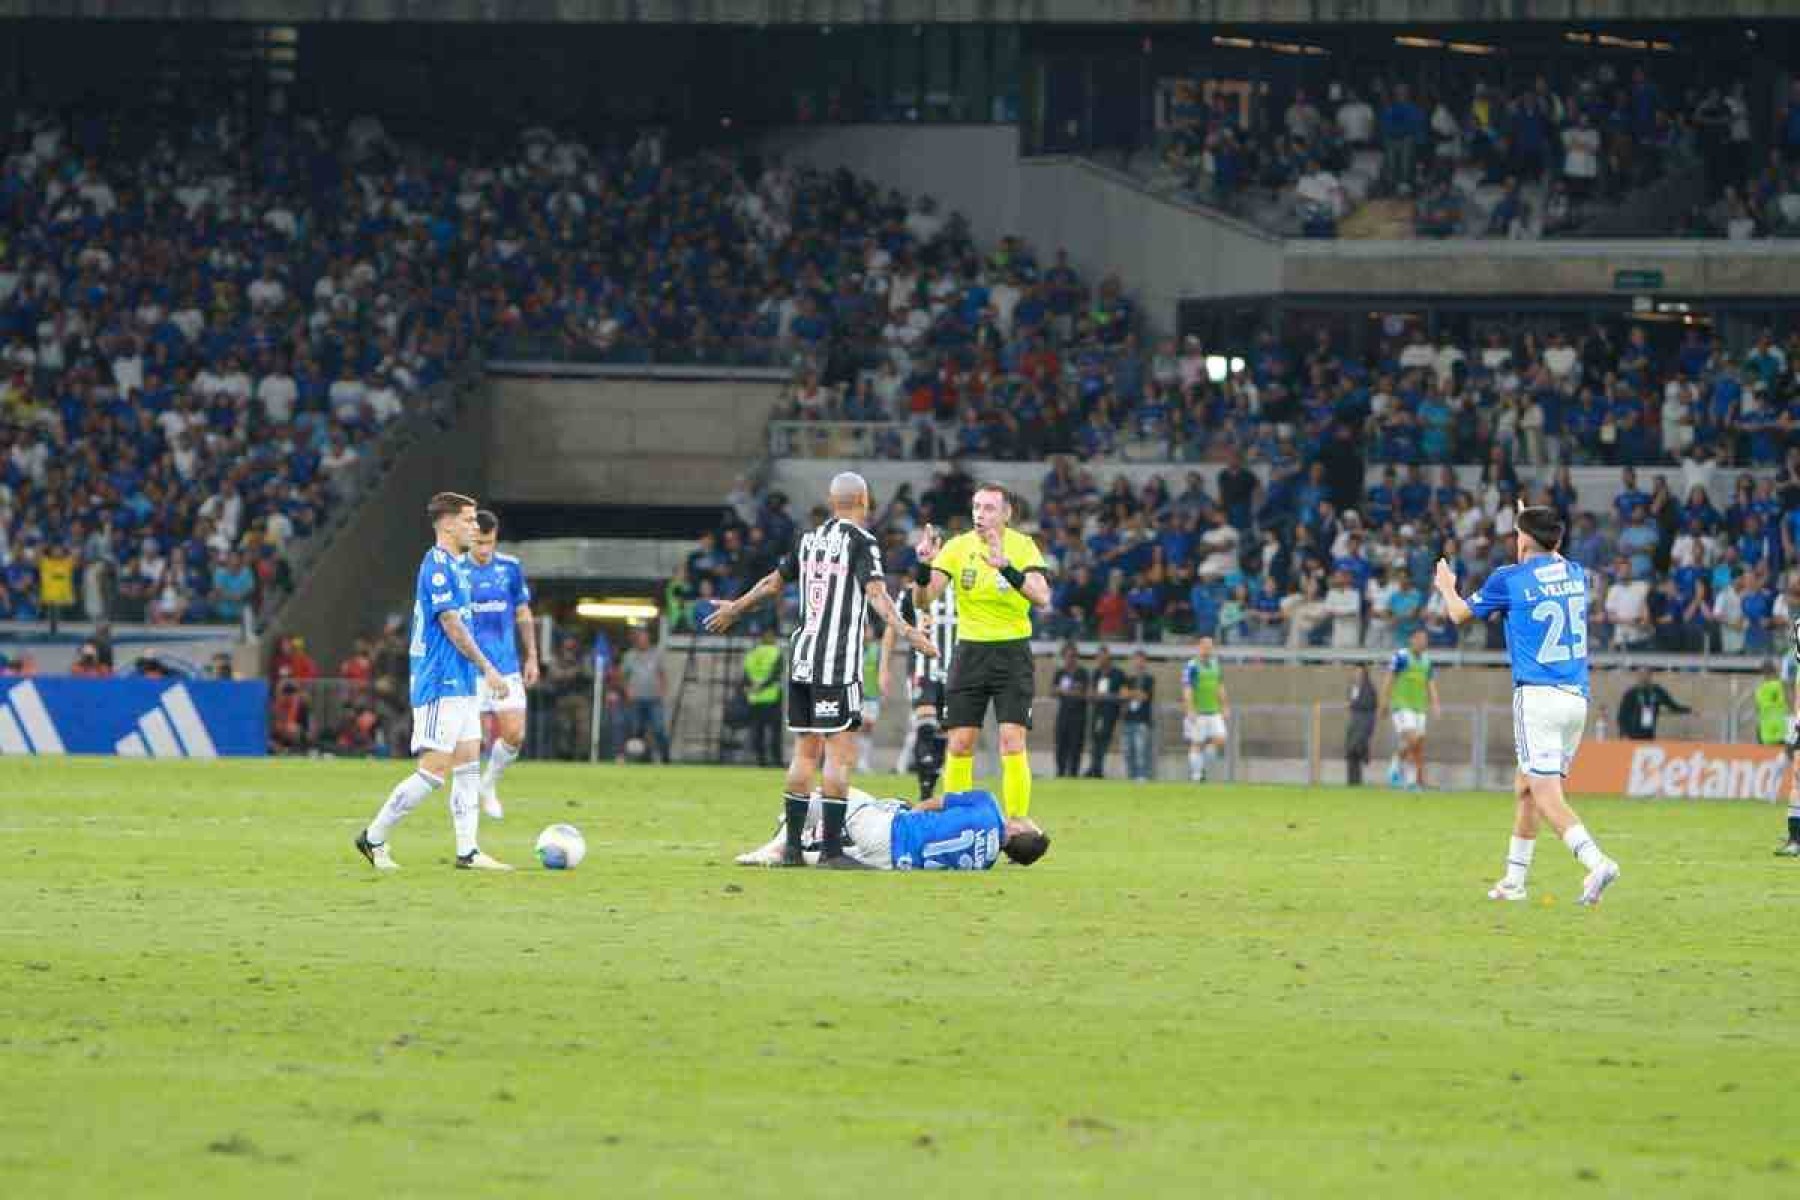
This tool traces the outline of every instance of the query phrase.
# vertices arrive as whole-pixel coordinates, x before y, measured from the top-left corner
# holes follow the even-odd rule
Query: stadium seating
[[[1398,61],[1367,65],[1359,77],[1296,90],[1284,106],[1242,103],[1231,89],[1199,76],[1178,85],[1152,155],[1133,157],[1130,166],[1155,187],[1227,209],[1285,236],[1331,237],[1354,215],[1360,236],[1489,237],[1531,238],[1580,232],[1624,199],[1682,171],[1703,171],[1709,199],[1691,213],[1679,208],[1658,214],[1663,234],[1744,237],[1783,235],[1800,225],[1800,178],[1777,157],[1760,166],[1769,148],[1756,143],[1744,87],[1684,91],[1651,65],[1622,68],[1606,61],[1551,78],[1541,75],[1497,83],[1476,72],[1441,83],[1438,93]]]
[[[24,118],[0,174],[0,373],[0,486],[8,519],[0,525],[0,618],[38,616],[37,558],[66,550],[79,558],[85,608],[154,621],[232,620],[285,589],[284,547],[316,530],[377,432],[480,345],[494,355],[797,362],[796,416],[873,415],[874,398],[938,373],[952,395],[974,395],[1004,372],[1037,373],[1072,338],[1108,352],[1125,343],[1131,307],[1116,279],[1090,294],[1072,270],[1010,239],[980,256],[957,221],[860,180],[711,155],[665,165],[655,138],[606,152],[531,134],[511,156],[483,165],[397,147],[375,128],[340,144],[313,122],[276,123],[249,139],[227,121],[198,124],[183,143],[77,145],[56,119]],[[840,384],[883,358],[895,365],[853,395]]]

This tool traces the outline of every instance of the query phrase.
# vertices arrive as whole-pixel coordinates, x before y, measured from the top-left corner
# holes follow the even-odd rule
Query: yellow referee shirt
[[[956,593],[958,642],[1001,642],[1031,638],[1030,601],[1016,590],[987,562],[987,544],[977,531],[969,531],[948,540],[932,563],[932,568],[947,575]],[[1011,565],[1018,570],[1043,569],[1044,560],[1034,539],[1009,528],[1003,533],[1003,548]]]

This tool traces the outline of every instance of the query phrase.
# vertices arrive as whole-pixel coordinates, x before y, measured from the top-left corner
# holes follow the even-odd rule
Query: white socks
[[[1504,883],[1510,886],[1524,887],[1535,851],[1535,838],[1527,839],[1514,836],[1510,840],[1506,863]]]
[[[477,850],[477,836],[480,813],[479,797],[481,768],[479,762],[470,762],[453,768],[449,804],[455,834],[456,854],[460,859]]]
[[[517,759],[522,751],[497,736],[491,746],[487,765],[481,777],[480,788],[482,792],[494,792],[503,774]]]
[[[1206,753],[1204,749],[1191,749],[1188,753],[1188,764],[1191,781],[1204,781],[1207,772]]]
[[[1570,827],[1563,835],[1563,840],[1584,868],[1591,870],[1595,869],[1605,860],[1605,856],[1583,825],[1577,824]]]
[[[367,828],[366,835],[371,843],[378,845],[383,844],[392,828],[423,799],[442,785],[443,781],[419,768],[396,786]]]

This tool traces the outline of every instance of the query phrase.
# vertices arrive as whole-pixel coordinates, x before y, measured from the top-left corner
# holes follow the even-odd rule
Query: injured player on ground
[[[1029,865],[1043,856],[1050,844],[1049,836],[1028,819],[1003,817],[997,798],[987,791],[970,791],[929,799],[913,807],[898,799],[879,799],[856,788],[849,789],[846,818],[846,854],[866,868],[886,870],[981,870],[991,868],[1002,853],[1018,865]],[[769,843],[737,857],[738,865],[781,867],[786,839],[785,820]],[[822,833],[819,795],[815,791],[804,838],[806,864],[816,864]]]

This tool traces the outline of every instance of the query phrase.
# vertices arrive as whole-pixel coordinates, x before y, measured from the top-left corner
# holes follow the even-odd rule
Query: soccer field
[[[1482,898],[1506,847],[1506,797],[1040,781],[1033,810],[1056,838],[1042,865],[954,875],[750,871],[729,865],[733,853],[767,838],[780,802],[775,772],[522,765],[508,777],[508,821],[484,826],[483,847],[523,868],[511,877],[454,872],[442,792],[401,826],[392,842],[402,873],[377,878],[349,843],[404,766],[303,761],[192,764],[9,759],[0,810],[0,1194],[12,1197],[605,1195],[778,1196],[1164,1196],[1793,1195],[1800,1182],[1794,1139],[1800,863],[1770,858],[1781,816],[1767,805],[1587,802],[1583,816],[1626,873],[1598,911],[1575,906],[1581,872],[1559,844],[1543,840],[1528,904],[1497,906]],[[589,861],[573,874],[537,871],[529,853],[537,829],[567,819],[587,832]]]

